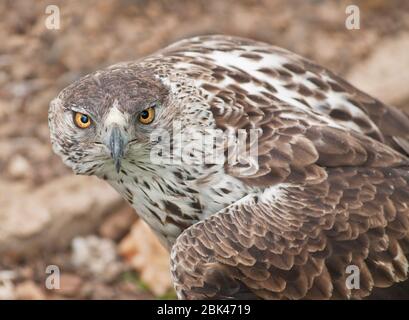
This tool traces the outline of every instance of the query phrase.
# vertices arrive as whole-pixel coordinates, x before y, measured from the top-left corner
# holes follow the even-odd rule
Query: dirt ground
[[[388,103],[409,109],[409,2],[405,0],[326,1],[316,0],[239,0],[174,0],[42,1],[6,0],[0,2],[0,299],[130,299],[175,298],[169,279],[166,253],[127,205],[101,182],[85,177],[92,187],[85,188],[79,177],[74,177],[51,150],[47,122],[48,103],[65,86],[87,73],[116,62],[137,59],[182,38],[204,34],[224,34],[237,35],[271,43],[288,49],[312,59],[345,77],[358,87]],[[360,30],[349,30],[345,27],[346,7],[352,3],[359,6],[360,12]],[[61,18],[60,30],[48,30],[45,25],[46,7],[51,4],[59,7]],[[57,265],[61,271],[60,290],[46,289],[48,265]],[[60,190],[57,197],[52,192]]]

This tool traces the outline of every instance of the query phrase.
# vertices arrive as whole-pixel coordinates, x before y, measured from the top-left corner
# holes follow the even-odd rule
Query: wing
[[[367,297],[377,287],[385,288],[408,278],[409,238],[409,167],[396,168],[340,168],[328,169],[326,177],[320,182],[309,186],[279,185],[249,195],[207,219],[185,230],[178,238],[171,252],[172,273],[177,293],[180,298],[195,299],[263,298],[268,299],[338,299]],[[358,282],[348,282],[348,276],[359,274]]]
[[[160,57],[161,61],[168,59],[173,68],[187,77],[201,93],[214,117],[214,127],[228,130],[253,129],[258,133],[256,160],[240,155],[248,163],[226,162],[224,172],[239,179],[254,191],[247,197],[188,229],[178,238],[172,252],[173,274],[177,291],[182,298],[359,298],[369,295],[374,287],[386,287],[407,278],[408,188],[409,118],[404,113],[361,92],[327,70],[297,55],[276,47],[243,39],[219,36],[195,38],[181,42],[164,50]],[[360,269],[361,288],[356,290],[346,288],[346,267],[356,265]],[[247,141],[246,151],[251,148],[251,141]]]
[[[409,117],[404,113],[365,94],[324,68],[288,51],[267,44],[239,38],[220,36],[204,36],[181,41],[165,49],[160,55],[160,60],[169,60],[174,69],[187,75],[201,91],[201,95],[206,99],[215,121],[215,127],[226,130],[235,129],[256,130],[258,135],[257,148],[257,158],[253,159],[240,156],[241,162],[228,161],[225,167],[226,174],[239,178],[247,185],[264,188],[281,182],[302,183],[308,180],[320,179],[327,167],[350,166],[384,167],[391,166],[398,166],[407,161],[406,157],[409,153]],[[249,153],[251,146],[249,140],[245,152]]]
[[[160,61],[170,60],[173,69],[184,72],[195,81],[195,85],[200,88],[212,107],[212,111],[217,115],[217,126],[223,128],[231,126],[256,127],[262,125],[274,115],[268,106],[277,105],[290,106],[294,109],[324,116],[328,121],[348,130],[352,129],[374,139],[387,144],[400,152],[409,155],[409,116],[402,111],[387,105],[357,89],[327,69],[291,52],[268,44],[241,38],[216,35],[197,37],[180,41],[160,52]]]

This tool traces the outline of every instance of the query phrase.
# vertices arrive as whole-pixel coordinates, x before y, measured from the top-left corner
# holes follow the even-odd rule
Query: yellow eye
[[[155,116],[155,111],[154,107],[150,107],[140,112],[138,119],[142,124],[149,124],[154,120]]]
[[[76,112],[74,116],[74,121],[77,126],[82,129],[84,129],[88,128],[91,124],[91,119],[89,116],[79,112]]]

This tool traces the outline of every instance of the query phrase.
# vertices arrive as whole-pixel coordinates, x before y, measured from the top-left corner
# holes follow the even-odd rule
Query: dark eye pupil
[[[145,110],[141,112],[141,118],[146,119],[149,117],[149,112]]]
[[[80,119],[83,124],[84,122],[84,124],[88,122],[89,118],[88,120],[88,116],[84,115],[82,115]]]

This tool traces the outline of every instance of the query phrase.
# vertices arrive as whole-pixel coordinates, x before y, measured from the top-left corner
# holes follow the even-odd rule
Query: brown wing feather
[[[249,161],[249,166],[258,164],[254,170],[243,170],[243,164],[226,163],[225,171],[261,193],[249,196],[186,230],[178,239],[172,251],[172,264],[176,288],[180,296],[186,298],[350,298],[367,297],[375,287],[387,287],[407,277],[409,179],[408,175],[409,117],[405,113],[384,104],[360,91],[328,70],[286,50],[245,39],[221,36],[209,36],[183,41],[164,50],[161,57],[180,70],[199,87],[215,119],[215,127],[223,129],[255,129],[259,132],[257,161]],[[361,289],[354,291],[345,286],[345,267],[351,264],[358,266],[361,273]],[[275,187],[280,193],[265,194]]]
[[[207,219],[194,225],[181,234],[172,250],[172,270],[176,289],[180,297],[190,299],[217,298],[239,298],[295,299],[308,298],[313,299],[362,298],[370,295],[374,288],[391,286],[395,283],[407,279],[409,251],[409,167],[396,168],[340,168],[327,170],[327,177],[320,182],[307,186],[288,185],[277,187],[274,191],[267,189],[260,194],[250,195]],[[360,271],[360,289],[349,289],[346,285],[346,268],[350,265],[356,265]]]
[[[359,132],[332,125],[306,111],[302,113],[290,112],[291,108],[283,103],[277,105],[269,106],[267,114],[271,120],[259,123],[251,123],[250,119],[243,117],[243,127],[252,125],[260,130],[258,145],[257,161],[248,162],[252,164],[257,163],[258,168],[242,172],[242,164],[228,162],[225,166],[226,172],[244,181],[250,186],[265,187],[284,182],[299,183],[310,182],[323,176],[327,167],[355,166],[378,167],[388,167],[399,166],[408,162],[406,157],[394,149]],[[220,126],[227,126],[220,119]],[[260,111],[264,112],[265,108],[259,107]],[[249,143],[246,152],[250,149]],[[252,172],[248,176],[246,172]]]
[[[329,70],[301,57],[298,57],[306,70],[314,70],[316,74],[325,74],[331,79],[330,86],[337,91],[348,95],[347,101],[364,112],[377,127],[379,132],[371,130],[367,131],[363,128],[368,126],[365,119],[359,118],[355,119],[355,123],[362,127],[364,132],[371,137],[388,144],[399,151],[409,155],[409,118],[408,114],[394,107],[387,105],[363,92],[351,85],[351,84]],[[332,115],[336,118],[335,114]],[[331,112],[328,114],[331,116]]]
[[[271,116],[275,108],[269,111],[269,107],[283,105],[283,97],[289,98],[302,104],[313,112],[324,116],[345,128],[356,130],[379,141],[387,144],[398,151],[409,155],[409,116],[404,112],[385,104],[361,91],[329,70],[311,61],[289,51],[264,43],[242,38],[215,35],[198,37],[182,41],[163,50],[162,54],[172,61],[183,58],[183,65],[190,64],[189,70],[194,70],[188,75],[194,78],[200,78],[203,90],[209,98],[217,119],[217,126],[224,128],[230,125],[243,127],[247,125],[262,126],[271,121]],[[259,92],[251,92],[245,86],[251,82],[259,88]],[[219,60],[216,55],[222,53],[228,53],[232,57]],[[249,70],[246,66],[249,62],[255,62],[259,66]],[[269,58],[276,59],[281,63],[270,64]],[[236,83],[232,84],[225,79],[234,79]],[[283,88],[291,90],[290,94],[281,90]],[[293,111],[298,109],[292,106]]]

